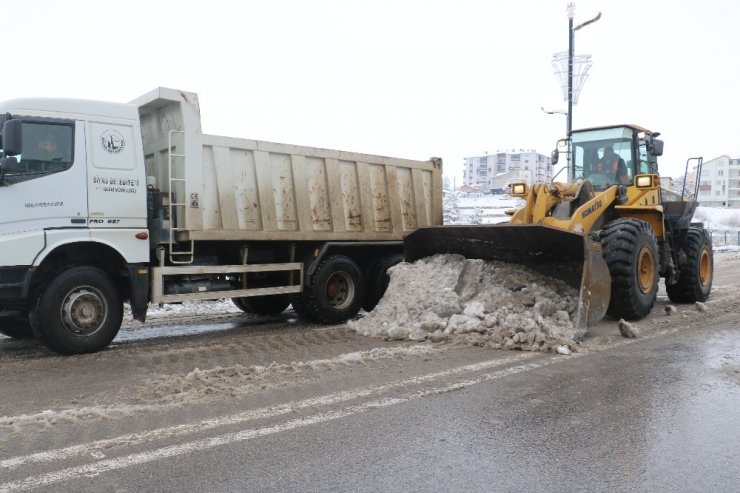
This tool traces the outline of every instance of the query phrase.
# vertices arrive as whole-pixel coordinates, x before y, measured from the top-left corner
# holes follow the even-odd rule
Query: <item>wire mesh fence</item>
[[[708,230],[711,236],[713,245],[718,246],[723,246],[727,245],[730,246],[734,245],[736,246],[740,246],[740,230]]]

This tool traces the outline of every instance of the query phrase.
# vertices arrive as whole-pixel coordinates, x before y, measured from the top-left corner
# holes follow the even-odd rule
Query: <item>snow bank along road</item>
[[[282,490],[287,488],[372,490],[382,478],[396,478],[381,489],[466,485],[471,490],[485,490],[499,461],[495,444],[483,448],[488,465],[471,473],[470,466],[481,460],[472,440],[455,446],[455,460],[445,457],[446,464],[428,468],[410,458],[383,457],[382,449],[414,451],[427,457],[429,467],[453,445],[444,443],[457,416],[441,422],[429,417],[437,409],[455,409],[467,416],[477,413],[460,411],[470,399],[488,396],[484,403],[498,412],[512,411],[513,421],[487,420],[482,428],[466,431],[476,437],[519,432],[525,422],[529,428],[561,411],[563,404],[550,400],[568,397],[568,407],[586,399],[584,385],[599,385],[598,369],[603,368],[607,379],[625,373],[633,386],[643,377],[630,374],[630,354],[655,350],[647,364],[674,367],[682,361],[677,352],[707,344],[706,361],[691,357],[691,365],[710,365],[724,398],[740,400],[740,317],[735,306],[740,297],[740,254],[717,254],[715,286],[705,312],[686,305],[667,317],[668,299],[662,296],[650,317],[636,324],[641,334],[637,339],[622,338],[613,319],[599,323],[571,356],[487,349],[452,342],[389,341],[357,335],[345,326],[325,327],[302,324],[290,318],[257,319],[239,313],[170,315],[143,328],[133,323],[125,327],[117,344],[98,354],[61,358],[30,342],[0,341],[0,491],[50,490],[164,490],[177,486],[191,490],[227,489]],[[740,474],[732,459],[728,470],[725,459],[740,454],[738,425],[722,432],[733,439],[713,463],[720,468],[718,488],[723,490],[722,474]],[[547,489],[549,478],[533,483],[537,468],[533,466],[498,483],[507,490],[524,484]],[[542,456],[531,440],[511,445],[519,464],[542,464]],[[604,425],[585,431],[597,439],[615,432],[608,424],[614,413],[605,405]],[[331,457],[345,469],[310,468],[318,456]],[[404,430],[419,428],[420,420],[432,438],[419,441],[404,435]],[[316,435],[312,449],[296,449],[292,441]],[[671,369],[670,373],[693,379],[696,369]],[[638,417],[653,411],[649,400],[638,403]],[[612,385],[608,399],[631,401]],[[713,412],[725,411],[722,402],[712,402]],[[155,337],[161,333],[176,333],[177,337]],[[362,475],[351,467],[376,473]]]

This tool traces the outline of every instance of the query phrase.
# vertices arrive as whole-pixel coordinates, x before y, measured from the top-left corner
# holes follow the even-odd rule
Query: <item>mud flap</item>
[[[576,340],[585,336],[588,325],[602,319],[608,307],[611,291],[611,280],[607,265],[602,256],[601,244],[592,240],[586,235],[539,225],[512,225],[507,223],[499,225],[469,225],[420,228],[406,236],[404,240],[405,260],[409,262],[437,254],[459,254],[470,259],[498,260],[527,266],[545,275],[561,280],[579,291],[579,309],[573,321],[576,331]]]

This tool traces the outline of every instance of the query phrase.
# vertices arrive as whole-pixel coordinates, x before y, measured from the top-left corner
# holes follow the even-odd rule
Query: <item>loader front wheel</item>
[[[657,295],[659,276],[657,243],[654,231],[648,223],[638,219],[626,218],[616,220],[606,225],[602,235],[602,243],[603,255],[610,273],[612,285],[610,302],[607,313],[614,318],[623,318],[627,320],[637,320],[643,318],[651,311]]]
[[[333,324],[343,322],[355,316],[359,311],[363,301],[364,293],[361,270],[351,258],[341,255],[333,255],[321,262],[313,273],[304,294],[304,299],[311,319],[317,322]]]
[[[675,284],[665,287],[670,300],[677,303],[692,303],[697,301],[704,302],[710,294],[713,277],[713,258],[711,237],[707,231],[701,228],[690,228],[687,233],[684,249],[687,260],[685,265],[680,266],[680,274],[678,280]]]

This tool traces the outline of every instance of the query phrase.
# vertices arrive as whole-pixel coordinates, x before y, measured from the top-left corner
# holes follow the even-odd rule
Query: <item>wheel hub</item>
[[[643,294],[648,294],[653,286],[655,275],[655,268],[653,256],[651,248],[647,245],[646,245],[641,248],[638,257],[637,273],[639,288]]]
[[[706,288],[711,278],[711,265],[709,252],[706,248],[702,248],[700,256],[699,273],[699,279],[702,286]]]
[[[329,298],[333,298],[337,296],[338,295],[340,290],[336,283],[330,283],[327,287],[327,295]]]
[[[96,291],[89,288],[80,288],[68,294],[62,306],[62,319],[67,329],[71,332],[77,335],[90,335],[98,331],[104,322],[106,317],[106,306],[102,296]]]
[[[336,272],[327,280],[326,289],[326,295],[331,306],[340,310],[346,308],[351,302],[354,296],[354,285],[351,278],[346,272]]]

